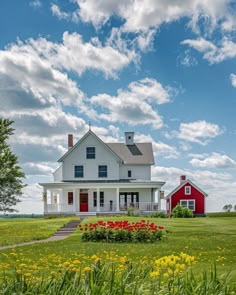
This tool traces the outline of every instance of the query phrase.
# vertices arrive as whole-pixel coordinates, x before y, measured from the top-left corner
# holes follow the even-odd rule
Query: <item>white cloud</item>
[[[227,173],[217,173],[209,171],[193,170],[189,170],[181,169],[174,167],[159,167],[157,166],[152,168],[152,174],[153,180],[162,181],[167,182],[163,188],[166,195],[176,188],[180,184],[179,180],[181,175],[185,175],[198,186],[208,194],[206,201],[206,207],[207,212],[215,212],[222,211],[223,205],[231,203],[235,204],[236,202],[235,194],[236,186],[236,182],[233,181],[231,175]]]
[[[223,132],[217,124],[210,123],[205,121],[195,121],[197,122],[185,123],[181,123],[180,126],[179,131],[174,131],[169,134],[167,132],[166,136],[167,138],[176,137],[183,140],[191,142],[194,142],[199,144],[204,145],[208,144],[209,140],[223,133]]]
[[[53,15],[57,17],[61,20],[62,19],[67,19],[67,20],[71,18],[70,14],[62,11],[61,10],[59,6],[55,4],[51,4],[51,10]]]
[[[232,86],[236,88],[236,75],[232,73],[230,74],[230,78]]]
[[[194,49],[203,54],[203,58],[207,60],[211,64],[219,63],[225,60],[235,58],[236,56],[236,43],[235,43],[228,37],[224,37],[216,46],[214,43],[203,38],[196,39],[196,40],[192,39],[188,39],[181,42],[182,45],[187,45]]]
[[[198,63],[197,59],[195,57],[191,56],[190,51],[191,50],[185,50],[183,54],[181,54],[178,58],[179,63],[183,66],[186,67],[196,66]]]
[[[42,6],[42,4],[40,0],[35,0],[30,2],[30,6],[35,7],[33,8],[38,8]]]
[[[35,183],[33,184],[27,185],[23,190],[23,194],[20,198],[21,200],[21,202],[17,204],[16,209],[19,210],[19,213],[24,214],[43,214],[43,210],[42,191],[42,187]]]
[[[145,31],[151,28],[158,28],[161,24],[176,21],[183,17],[188,17],[190,21],[189,24],[194,31],[199,31],[198,23],[204,21],[209,31],[211,31],[220,23],[222,23],[223,28],[231,28],[235,25],[233,19],[229,5],[231,0],[195,0],[191,1],[187,0],[177,0],[173,2],[172,0],[161,1],[153,0],[123,0],[119,1],[113,0],[104,1],[98,0],[76,0],[80,8],[79,14],[81,19],[85,22],[91,22],[94,26],[98,27],[107,22],[112,15],[117,15],[125,20],[124,27],[129,32]]]
[[[236,166],[236,162],[232,159],[226,155],[224,155],[217,153],[213,152],[210,156],[206,156],[205,159],[193,158],[190,162],[190,163],[193,167],[210,168],[218,168],[222,169],[231,168],[235,168]]]
[[[43,59],[34,49],[30,44],[23,44],[19,41],[18,44],[11,45],[11,46],[4,50],[0,51],[0,72],[1,100],[5,99],[3,104],[2,102],[2,109],[16,109],[20,105],[22,109],[30,109],[54,106],[58,104],[59,102],[65,105],[78,105],[79,101],[81,105],[84,98],[84,94],[77,86],[75,82],[68,78],[66,74],[61,72],[53,67],[49,60]],[[4,97],[8,97],[7,101]]]
[[[140,124],[141,125],[151,124],[155,128],[160,128],[164,125],[162,119],[157,112],[154,107],[157,105],[166,103],[170,101],[170,88],[166,89],[157,81],[149,78],[144,79],[136,82],[129,83],[128,90],[119,89],[117,96],[111,96],[107,94],[100,94],[91,98],[92,103],[99,105],[105,110],[102,114],[102,112],[96,117],[112,122],[126,122],[132,125]]]
[[[38,163],[30,162],[32,163],[27,163],[22,165],[22,168],[25,173],[25,174],[30,175],[46,175],[51,174],[53,173],[55,169],[54,169],[49,166],[51,164],[49,163]]]
[[[166,159],[174,159],[179,158],[180,155],[176,148],[176,147],[171,146],[159,141],[157,142],[153,139],[151,135],[137,134],[135,134],[135,142],[151,142],[152,144],[154,155],[159,158],[162,157]]]

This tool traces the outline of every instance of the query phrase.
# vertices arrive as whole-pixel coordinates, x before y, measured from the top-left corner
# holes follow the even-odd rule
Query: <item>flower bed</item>
[[[124,220],[126,221],[99,221],[96,223],[92,223],[81,225],[79,225],[80,230],[83,232],[81,237],[82,241],[91,241],[98,242],[96,241],[111,242],[154,242],[162,239],[164,227],[155,225],[155,224],[145,220],[142,220],[138,222],[131,222]]]

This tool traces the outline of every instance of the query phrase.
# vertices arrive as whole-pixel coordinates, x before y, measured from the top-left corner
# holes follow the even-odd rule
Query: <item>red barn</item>
[[[172,210],[174,209],[177,204],[181,205],[182,207],[186,207],[192,210],[195,216],[196,215],[204,215],[205,213],[205,200],[207,196],[207,194],[203,191],[196,185],[193,183],[188,179],[187,180],[185,175],[181,175],[183,176],[180,176],[180,185],[165,197],[166,201],[166,210],[168,215],[170,215]]]

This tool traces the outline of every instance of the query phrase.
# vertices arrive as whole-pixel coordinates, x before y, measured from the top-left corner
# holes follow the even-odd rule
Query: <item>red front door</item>
[[[88,212],[88,193],[80,193],[80,212]]]

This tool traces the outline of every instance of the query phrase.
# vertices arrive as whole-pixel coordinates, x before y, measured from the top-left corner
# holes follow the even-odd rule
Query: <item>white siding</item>
[[[79,146],[74,149],[65,159],[63,163],[63,180],[79,180],[83,181],[90,180],[115,180],[119,179],[119,165],[117,157],[110,151],[95,137],[89,134],[79,145]],[[74,165],[84,165],[84,178],[74,178]],[[98,165],[107,165],[108,173],[108,178],[98,178]],[[86,159],[86,147],[96,147],[96,159]]]
[[[62,164],[53,174],[54,182],[58,182],[62,181]]]
[[[128,174],[128,172],[130,169],[132,174],[130,178],[132,179],[143,180],[151,180],[151,169],[150,165],[120,165],[120,179],[129,179]]]

